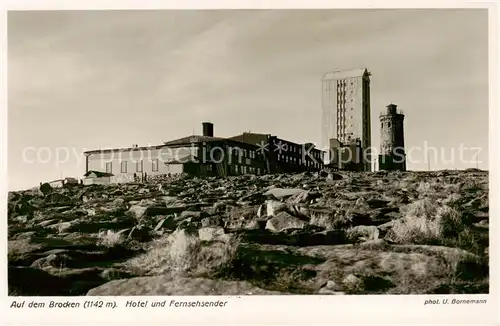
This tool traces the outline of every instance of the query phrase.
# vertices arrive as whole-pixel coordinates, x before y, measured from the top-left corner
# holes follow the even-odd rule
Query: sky
[[[269,133],[290,141],[319,143],[321,139],[321,78],[327,71],[366,67],[371,73],[371,114],[372,146],[379,148],[380,138],[378,117],[388,104],[395,103],[405,114],[405,147],[412,156],[406,165],[410,170],[479,168],[488,169],[488,14],[486,9],[434,9],[330,10],[199,10],[105,11],[22,11],[8,13],[8,164],[9,190],[25,189],[61,177],[81,177],[85,171],[84,150],[151,145],[201,132],[202,121],[214,122],[214,136],[229,137],[247,131]],[[424,152],[434,156],[426,160]]]

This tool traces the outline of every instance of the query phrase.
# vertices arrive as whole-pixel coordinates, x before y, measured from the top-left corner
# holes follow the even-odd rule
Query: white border
[[[457,305],[423,306],[424,300],[433,296],[307,296],[275,296],[230,298],[226,308],[136,309],[119,308],[102,312],[66,309],[54,311],[47,309],[15,310],[9,309],[12,299],[5,296],[7,292],[6,276],[7,266],[7,254],[2,255],[2,275],[5,281],[1,285],[3,295],[1,309],[1,325],[40,324],[53,325],[82,324],[206,324],[321,324],[397,324],[401,323],[422,324],[464,324],[485,325],[498,324],[498,279],[493,276],[498,275],[498,229],[496,221],[494,217],[490,221],[490,267],[490,296],[448,296],[457,299],[488,298],[489,305]],[[435,1],[327,1],[250,1],[157,1],[135,0],[121,1],[119,5],[116,0],[89,0],[80,2],[65,0],[26,1],[12,0],[6,2],[0,15],[2,44],[1,66],[2,72],[6,72],[7,64],[6,10],[149,9],[205,9],[228,8],[232,9],[326,8],[476,8],[489,7],[490,49],[489,59],[490,69],[490,155],[490,216],[498,216],[498,173],[496,168],[499,162],[498,141],[500,137],[498,123],[500,116],[498,108],[499,73],[498,56],[500,49],[498,39],[500,32],[498,3],[491,1],[487,2]],[[0,73],[1,88],[0,145],[2,152],[0,159],[0,198],[1,202],[0,211],[6,225],[7,167],[7,112],[6,73]],[[0,237],[7,248],[7,228],[0,228]],[[123,303],[130,299],[141,299],[127,297],[107,298]],[[55,299],[30,297],[26,300],[49,301]],[[197,299],[192,297],[177,297],[178,300]],[[164,299],[168,298],[148,297],[143,300]],[[86,298],[69,298],[73,301],[80,301]],[[216,297],[221,300],[226,297]]]

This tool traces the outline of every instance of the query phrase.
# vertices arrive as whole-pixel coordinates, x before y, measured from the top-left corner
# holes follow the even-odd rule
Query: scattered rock
[[[52,187],[51,185],[47,183],[43,183],[40,187],[40,191],[44,194],[43,195],[47,196],[48,195],[52,192]]]
[[[76,222],[61,222],[59,223],[48,225],[48,228],[57,230],[58,233],[64,233],[70,230],[75,223],[78,223]]]
[[[165,275],[160,276],[139,277],[122,280],[116,280],[109,282],[91,290],[86,294],[89,296],[141,296],[202,295],[256,295],[287,294],[274,291],[269,291],[256,287],[245,281],[227,281],[198,278],[187,278],[179,277],[175,278]]]
[[[308,223],[304,221],[291,215],[286,212],[280,212],[280,213],[268,220],[265,228],[274,232],[280,232],[289,229],[300,229],[304,228]]]
[[[282,245],[303,247],[308,246],[316,246],[347,244],[344,230],[332,230],[317,232],[312,232],[305,230],[293,233],[294,234],[288,234],[284,232],[275,233],[268,230],[255,229],[253,230],[243,230],[246,232],[241,232],[240,234],[243,240],[251,243],[273,245]]]
[[[72,199],[69,196],[58,193],[50,193],[46,198],[46,203],[54,207],[65,206],[71,206],[74,204]]]
[[[270,200],[266,202],[266,216],[268,217],[272,217],[276,215],[281,212],[286,211],[288,207],[288,205],[282,202],[277,201],[273,200]]]
[[[345,287],[349,290],[355,292],[359,292],[363,290],[363,280],[356,276],[352,274],[349,274],[344,278],[342,282]]]
[[[264,193],[264,195],[268,196],[272,196],[277,199],[284,199],[288,197],[296,196],[306,191],[303,190],[305,189],[293,188],[284,189],[282,188],[273,188]]]
[[[360,241],[365,242],[363,241],[377,240],[379,236],[379,229],[375,226],[371,226],[359,225],[361,226],[356,226],[349,229],[346,232],[347,237],[352,241],[356,242]]]
[[[373,239],[375,240],[370,240],[360,243],[359,246],[361,249],[376,250],[376,249],[381,250],[388,247],[389,244],[383,239]]]
[[[342,175],[338,174],[339,173],[329,172],[326,178],[326,180],[330,181],[341,180],[343,179]]]
[[[38,269],[27,267],[18,267],[8,266],[8,284],[9,296],[64,296],[69,295],[70,283],[68,280],[52,275],[44,271]]]
[[[200,276],[215,279],[201,282],[220,284],[217,279],[231,279],[235,282],[250,282],[257,290],[281,293],[337,295],[342,294],[383,294],[478,293],[488,288],[489,266],[488,232],[489,224],[488,172],[465,173],[460,171],[434,172],[389,172],[373,173],[335,172],[326,169],[318,173],[310,173],[252,176],[231,176],[226,178],[175,176],[150,176],[147,183],[49,188],[45,185],[26,191],[8,193],[8,206],[9,273],[13,267],[24,267],[23,273],[34,273],[40,269],[49,274],[31,275],[39,281],[54,277],[56,290],[39,287],[42,295],[56,292],[60,295],[81,295],[109,280],[130,279],[135,275],[151,275],[145,286],[157,287],[154,274],[166,272],[158,268],[139,268],[125,263],[143,257],[150,259],[144,266],[184,266],[188,255],[190,268],[173,269],[172,282],[184,277],[190,282]],[[456,210],[461,218],[455,222],[459,227],[456,232],[441,232],[435,221],[443,207]],[[193,241],[192,250],[172,260],[172,254],[179,251],[163,241],[176,232],[183,232],[187,237],[174,244],[182,250],[185,241]],[[457,248],[411,244],[411,242],[473,245],[474,254]],[[408,221],[408,238],[397,224],[402,218]],[[173,282],[164,292],[179,292]],[[21,283],[20,289],[11,292],[28,293]]]
[[[308,190],[309,191],[303,191],[296,194],[290,197],[287,201],[288,203],[296,205],[297,204],[307,204],[322,196],[319,192],[312,191]]]
[[[175,230],[177,227],[177,222],[176,222],[174,217],[165,217],[160,220],[154,229],[154,231],[157,231],[163,228],[165,228],[171,230]]]
[[[144,216],[147,209],[148,208],[140,205],[133,205],[129,208],[129,212],[138,219],[142,218]]]
[[[489,221],[487,220],[483,220],[481,221],[473,224],[475,227],[487,229],[489,228]]]
[[[145,210],[144,216],[148,216],[150,217],[160,215],[166,215],[178,213],[181,213],[190,208],[189,207],[189,206],[180,205],[178,206],[171,206],[167,207],[159,206],[153,206],[147,207],[146,212]]]
[[[326,284],[324,284],[320,291],[324,292],[322,293],[320,292],[319,294],[336,294],[341,293],[341,288],[337,283],[332,280],[328,280]]]
[[[398,220],[393,220],[388,222],[377,226],[377,227],[381,232],[385,233],[391,229],[397,222],[398,224]]]
[[[389,201],[382,200],[378,199],[371,199],[366,202],[369,206],[371,208],[382,208],[387,206],[389,202]]]
[[[216,228],[212,227],[205,227],[198,230],[199,238],[202,241],[208,241],[221,240],[225,234],[224,229],[221,227]]]
[[[325,288],[321,288],[318,292],[318,294],[323,295],[344,295],[347,293],[340,291],[336,291]]]
[[[126,272],[112,268],[111,268],[103,270],[100,274],[100,276],[103,280],[110,281],[120,279],[124,279],[132,277],[132,275]]]
[[[127,239],[132,240],[136,240],[142,242],[147,242],[151,240],[152,236],[149,230],[146,228],[138,226],[136,226],[132,228],[127,237]]]
[[[202,215],[202,212],[200,211],[195,211],[185,210],[187,211],[183,211],[180,215],[181,220],[182,219],[191,218],[200,219]]]

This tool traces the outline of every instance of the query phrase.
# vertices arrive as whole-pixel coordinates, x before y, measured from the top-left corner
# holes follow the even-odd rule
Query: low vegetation
[[[465,171],[353,173],[328,171],[329,176],[307,173],[288,175],[242,176],[223,178],[197,178],[182,176],[175,178],[157,178],[146,184],[129,184],[102,186],[75,186],[70,188],[38,189],[9,193],[8,211],[9,231],[9,290],[11,295],[84,295],[89,292],[107,295],[136,294],[210,294],[212,290],[218,293],[309,294],[386,294],[487,293],[489,284],[489,222],[488,172],[471,170]],[[180,283],[194,288],[180,289]]]

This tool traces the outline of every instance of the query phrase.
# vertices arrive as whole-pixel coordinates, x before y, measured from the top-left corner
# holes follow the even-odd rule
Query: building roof
[[[160,149],[164,147],[170,146],[183,145],[188,145],[192,143],[198,143],[216,141],[223,140],[224,138],[213,137],[194,135],[192,136],[184,137],[182,138],[166,142],[160,145],[147,146],[139,147],[132,147],[122,148],[106,149],[94,150],[83,152],[88,155],[91,154],[117,152],[123,151],[140,150],[149,150]]]
[[[190,162],[194,162],[195,159],[199,159],[196,156],[190,153],[186,153],[185,155],[176,157],[175,158],[167,159],[164,163],[165,165],[174,164],[182,164]]]
[[[240,135],[250,135],[265,136],[271,136],[271,134],[258,133],[250,132],[242,132],[244,133]]]
[[[184,145],[188,145],[194,143],[212,142],[226,140],[223,138],[197,135],[194,135],[186,137],[166,142],[164,142],[164,145],[167,146]]]
[[[89,175],[93,174],[97,177],[109,177],[114,175],[110,173],[103,172],[91,170],[87,172],[83,175],[86,177],[91,176]]]
[[[239,135],[227,138],[205,136],[199,135],[193,135],[169,141],[165,142],[161,145],[138,147],[119,148],[113,149],[109,149],[93,150],[84,152],[85,155],[106,153],[115,152],[137,150],[145,150],[160,149],[165,147],[182,146],[188,145],[221,141],[227,141],[234,144],[240,144],[258,146],[258,144],[249,143],[245,136],[250,137],[270,137],[270,134],[245,132]],[[313,144],[311,143],[305,143],[308,144]]]
[[[230,140],[248,143],[254,140],[256,139],[254,138],[262,139],[266,139],[271,136],[270,134],[256,133],[248,132],[244,132],[244,133],[228,138]]]
[[[105,149],[86,151],[83,153],[86,155],[107,153],[116,152],[138,150],[149,150],[160,149],[166,147],[179,146],[195,144],[206,143],[220,141],[229,141],[232,143],[236,143],[248,145],[246,143],[229,138],[213,137],[197,135],[189,136],[173,140],[166,142],[160,145],[149,146],[137,147],[119,148],[111,149]]]
[[[228,139],[234,139],[239,141],[250,142],[256,139],[251,137],[259,137],[260,139],[266,137],[275,137],[270,134],[257,133],[245,132],[244,133],[230,138]],[[276,140],[299,145],[312,146],[316,147],[312,150],[315,151],[320,151],[325,152],[322,150],[318,149],[314,143],[310,142],[298,143],[280,138],[276,136]]]
[[[106,149],[93,150],[89,151],[85,151],[84,154],[89,155],[91,154],[117,152],[123,151],[138,150],[144,150],[159,149],[165,146],[166,145],[155,145],[153,146],[133,147],[124,148]]]
[[[358,68],[356,69],[336,70],[337,71],[328,72],[323,76],[322,80],[342,79],[356,77],[365,76],[363,75],[369,76],[371,75],[366,68]]]

